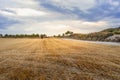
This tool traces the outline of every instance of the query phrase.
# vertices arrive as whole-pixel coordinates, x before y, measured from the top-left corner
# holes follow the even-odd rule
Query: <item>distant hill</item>
[[[120,34],[120,27],[116,28],[112,28],[106,29],[100,32],[110,32],[114,34]]]
[[[76,39],[85,40],[98,41],[109,41],[116,42],[120,42],[120,27],[116,28],[111,28],[103,30],[99,32],[95,32],[87,34],[75,33],[73,33],[68,36],[61,36],[67,38],[72,38]],[[69,32],[71,31],[66,31]]]

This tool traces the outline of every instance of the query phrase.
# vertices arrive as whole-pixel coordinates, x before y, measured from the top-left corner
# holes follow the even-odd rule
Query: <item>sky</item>
[[[5,34],[28,34],[37,33],[41,34],[44,33],[48,35],[53,35],[63,33],[69,30],[70,31],[72,31],[76,33],[88,33],[100,31],[107,28],[112,28],[120,26],[120,0],[0,0],[0,33]]]

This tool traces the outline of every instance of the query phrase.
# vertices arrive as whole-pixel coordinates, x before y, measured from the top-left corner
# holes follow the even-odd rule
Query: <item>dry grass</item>
[[[120,47],[118,46],[114,46],[100,45],[91,43],[75,41],[66,40],[49,38],[50,39],[0,39],[0,80],[120,80]]]

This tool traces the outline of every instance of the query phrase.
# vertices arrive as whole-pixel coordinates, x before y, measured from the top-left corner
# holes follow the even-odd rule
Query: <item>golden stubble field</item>
[[[120,80],[120,47],[116,46],[100,45],[91,43],[75,41],[65,40],[61,39],[49,38],[47,39],[0,39],[0,80]]]

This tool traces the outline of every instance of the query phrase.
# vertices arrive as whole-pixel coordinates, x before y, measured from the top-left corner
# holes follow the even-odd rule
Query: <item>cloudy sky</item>
[[[85,33],[94,32],[102,30],[108,28],[116,27],[120,26],[120,0],[0,0],[0,33],[6,34],[5,33],[11,34],[15,34],[28,33],[28,34],[35,33],[40,33],[38,34],[44,33],[48,35],[52,35],[62,33],[68,30],[70,30],[74,32]]]

